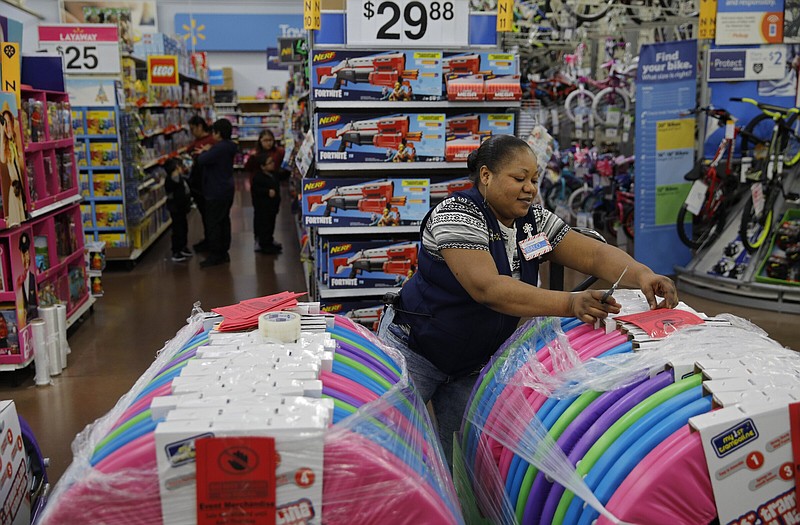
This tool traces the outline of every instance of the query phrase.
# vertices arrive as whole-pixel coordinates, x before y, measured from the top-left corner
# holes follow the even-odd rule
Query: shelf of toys
[[[89,300],[85,261],[82,256],[84,240],[79,203],[80,199],[71,120],[71,107],[69,96],[63,91],[44,90],[24,85],[18,94],[0,91],[0,106],[2,113],[2,139],[0,161],[0,192],[2,196],[0,222],[0,371],[13,370],[27,366],[33,358],[32,330],[29,322],[36,316],[38,307],[62,304],[67,306],[67,316],[74,322],[77,313]],[[60,69],[52,73],[61,75]]]

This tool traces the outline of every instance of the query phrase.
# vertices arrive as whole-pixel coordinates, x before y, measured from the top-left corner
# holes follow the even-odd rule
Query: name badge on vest
[[[528,261],[540,257],[553,249],[544,232],[532,236],[532,226],[526,223],[523,227],[523,229],[527,234],[528,238],[518,243],[525,260]]]

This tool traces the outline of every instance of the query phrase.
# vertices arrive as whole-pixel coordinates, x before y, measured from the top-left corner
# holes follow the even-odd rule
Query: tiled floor
[[[110,409],[152,362],[155,354],[185,323],[195,301],[199,301],[204,309],[236,302],[243,299],[288,290],[299,291],[305,289],[299,258],[299,248],[293,222],[285,200],[278,224],[276,238],[285,248],[281,255],[269,256],[253,253],[252,210],[249,196],[240,182],[232,213],[233,237],[231,264],[204,270],[199,269],[197,257],[186,263],[172,263],[169,259],[169,235],[164,236],[149,250],[132,271],[108,269],[104,274],[105,296],[95,305],[93,314],[71,332],[69,342],[72,349],[68,368],[47,387],[34,387],[32,371],[0,375],[0,398],[14,399],[19,412],[29,421],[35,432],[45,455],[51,458],[49,473],[52,481],[60,477],[73,458],[70,445],[78,432]],[[683,294],[680,298],[705,313],[730,312],[753,321],[784,345],[800,348],[799,316],[754,310],[715,303]],[[190,242],[197,242],[199,222],[195,212],[190,221]]]

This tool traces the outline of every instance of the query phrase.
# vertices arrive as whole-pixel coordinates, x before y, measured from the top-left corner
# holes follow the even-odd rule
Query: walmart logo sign
[[[278,37],[292,37],[305,36],[306,32],[303,28],[302,14],[275,14],[271,15],[235,14],[199,14],[177,13],[174,19],[175,34],[187,42],[187,47],[196,51],[265,51],[267,47],[276,47]]]

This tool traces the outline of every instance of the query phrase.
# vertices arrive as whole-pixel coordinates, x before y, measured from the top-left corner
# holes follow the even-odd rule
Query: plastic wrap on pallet
[[[679,363],[689,368],[680,374],[693,374],[705,360],[710,368],[720,363],[744,370],[761,389],[780,388],[796,382],[800,368],[800,356],[767,337],[765,332],[747,321],[730,315],[707,319],[703,325],[687,327],[659,341],[649,341],[638,348],[603,352],[587,352],[573,349],[561,328],[561,321],[550,318],[533,319],[521,326],[493,357],[483,370],[465,415],[461,443],[463,447],[462,462],[454,471],[460,498],[470,523],[519,523],[525,509],[525,523],[529,522],[525,501],[514,503],[508,496],[509,482],[513,477],[508,466],[502,476],[498,469],[508,452],[539,471],[581,499],[602,515],[602,523],[624,523],[613,514],[621,507],[617,498],[607,510],[597,496],[538,415],[539,406],[532,400],[536,397],[573,404],[582,395],[589,403],[597,394],[642,386],[645,380],[656,377],[680,379],[677,367],[669,374],[658,375]],[[638,294],[630,294],[631,301],[621,301],[624,315],[649,308]],[[692,384],[701,384],[701,378],[695,374]],[[626,340],[623,334],[616,332],[612,336]],[[529,498],[541,497],[531,492]]]
[[[345,414],[324,432],[324,456],[311,458],[324,466],[322,474],[322,509],[277,508],[279,522],[293,522],[291,516],[303,516],[304,523],[348,524],[353,523],[381,523],[464,524],[454,486],[426,409],[413,387],[409,386],[403,356],[392,348],[384,346],[373,334],[344,318],[336,315],[336,326],[329,330],[338,347],[332,372],[322,370],[323,395],[334,399],[334,413]],[[176,337],[165,346],[149,369],[109,413],[85,429],[73,443],[75,459],[57,486],[40,524],[91,523],[138,525],[176,522],[163,513],[154,433],[145,434],[123,446],[115,455],[92,465],[90,460],[97,447],[119,423],[134,414],[142,401],[136,397],[152,388],[154,378],[160,378],[187,354],[187,349],[206,344],[211,338],[202,332],[203,314],[198,311]],[[369,350],[390,366],[376,368],[374,387],[382,385],[386,392],[380,395],[336,373],[337,365],[350,362],[356,368],[359,357],[356,347]],[[182,513],[179,523],[194,523],[194,513]],[[194,479],[173,479],[177,483],[194,483]],[[292,476],[281,476],[277,477],[292,484]],[[170,385],[165,385],[163,395],[169,395]],[[199,359],[194,353],[189,359]]]
[[[108,472],[92,467],[90,459],[96,447],[136,397],[184,345],[203,328],[202,312],[195,310],[185,326],[158,353],[155,360],[129,391],[123,395],[109,412],[89,425],[72,442],[73,460],[57,484],[39,521],[41,525],[71,523],[116,523],[145,524],[160,523],[160,505],[158,501],[158,480],[155,474],[156,463],[155,453],[143,463],[132,462],[127,467]],[[142,505],[142,502],[155,497],[156,505]]]

